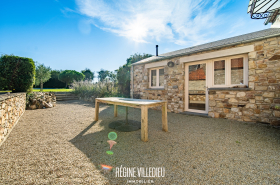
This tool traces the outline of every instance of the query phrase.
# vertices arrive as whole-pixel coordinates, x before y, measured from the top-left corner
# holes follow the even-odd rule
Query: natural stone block
[[[260,109],[262,110],[266,109],[270,109],[270,105],[260,105]]]
[[[234,98],[230,98],[229,101],[231,103],[237,103],[238,101],[238,100]]]
[[[257,76],[252,76],[254,75],[250,76],[249,77],[249,81],[251,82],[255,82],[259,80],[259,77]]]
[[[236,95],[228,94],[230,95],[225,95],[225,98],[232,98],[236,97]]]
[[[263,97],[274,97],[275,96],[274,92],[264,92]]]
[[[263,45],[256,45],[254,48],[255,51],[258,51],[263,50]]]
[[[258,64],[258,68],[266,68],[267,66],[267,64]]]
[[[256,114],[260,114],[261,110],[260,112],[260,109],[255,109],[254,112]]]
[[[214,112],[214,118],[219,118],[219,116],[220,114],[216,112]]]
[[[255,103],[257,101],[254,99],[249,99],[250,104],[251,103]]]
[[[239,112],[240,110],[240,108],[231,108],[231,111],[234,112]]]
[[[210,100],[209,102],[209,106],[212,107],[216,106],[216,101],[214,100]]]
[[[237,95],[237,97],[245,97],[246,95],[246,93],[244,92],[238,92]]]
[[[217,102],[216,107],[223,108],[223,106],[224,108],[223,103],[218,103]]]
[[[255,90],[267,90],[267,86],[255,86]]]
[[[280,117],[280,111],[278,111],[274,110],[273,113],[274,116],[276,117]]]
[[[257,105],[256,104],[252,104],[250,103],[246,105],[245,108],[247,108],[256,109],[257,107]]]
[[[270,79],[269,78],[268,83],[276,83],[278,82],[274,79]]]

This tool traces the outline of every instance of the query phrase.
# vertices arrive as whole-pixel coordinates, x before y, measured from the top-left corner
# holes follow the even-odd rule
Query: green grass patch
[[[43,89],[43,92],[72,92],[72,89]],[[33,92],[38,92],[41,90],[39,89],[33,89]]]

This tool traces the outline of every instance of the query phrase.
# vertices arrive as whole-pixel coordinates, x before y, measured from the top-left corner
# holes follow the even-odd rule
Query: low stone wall
[[[8,136],[12,129],[18,121],[21,115],[24,113],[26,105],[26,93],[13,93],[7,94],[9,93],[5,94],[0,94],[0,146],[5,140]]]
[[[252,91],[248,89],[249,91],[236,90],[227,90],[209,90],[209,111],[208,115],[215,118],[226,118],[240,121],[269,123],[275,126],[280,126],[280,98],[275,96],[275,92],[261,91]]]

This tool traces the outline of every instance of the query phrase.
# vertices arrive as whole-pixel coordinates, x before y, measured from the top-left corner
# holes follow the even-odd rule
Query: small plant
[[[277,105],[273,108],[280,110],[280,106],[277,106]]]
[[[240,142],[238,141],[235,142],[238,144],[240,144]]]

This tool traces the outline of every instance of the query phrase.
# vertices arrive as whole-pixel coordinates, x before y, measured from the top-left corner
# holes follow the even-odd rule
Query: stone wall
[[[274,125],[280,125],[280,112],[276,107],[280,107],[280,88],[279,84],[280,80],[280,37],[272,37],[272,38],[229,46],[218,49],[200,52],[186,56],[198,55],[215,51],[239,47],[249,45],[254,45],[254,51],[247,54],[249,59],[248,64],[249,68],[248,73],[248,84],[249,88],[242,90],[232,89],[209,91],[209,100],[208,115],[212,117],[219,117],[244,121],[264,122]],[[178,113],[184,111],[185,103],[185,92],[184,83],[185,73],[184,64],[180,63],[180,57],[177,57],[167,60],[175,62],[175,66],[173,67],[164,66],[164,88],[160,89],[149,89],[148,71],[145,67],[145,64],[135,65],[133,67],[133,80],[131,84],[131,88],[133,85],[133,97],[135,98],[159,100],[168,100],[168,111]],[[233,76],[241,76],[239,70],[235,70]]]
[[[149,79],[148,69],[145,68],[144,65],[138,65],[134,66],[133,73],[134,77],[133,82],[133,89],[134,87],[133,93],[133,97],[136,98],[155,100],[167,100],[168,107],[168,111],[179,113],[179,112],[183,112],[184,106],[184,65],[180,64],[178,58],[173,58],[175,59],[169,60],[174,62],[176,66],[172,67],[164,66],[164,88],[155,90],[149,88],[149,83],[148,79]],[[160,107],[156,108],[160,110]]]
[[[22,114],[24,113],[26,104],[26,93],[12,93],[8,95],[8,93],[6,94],[0,94],[0,145],[4,142],[10,132],[19,119]]]
[[[280,111],[278,107],[280,107],[280,57],[278,57],[280,54],[280,38],[272,38],[254,43],[254,51],[249,53],[249,91],[231,91],[233,90],[221,91],[217,90],[213,91],[209,91],[209,116],[218,118],[219,117],[244,121],[260,122],[269,123],[276,126],[280,126]]]

